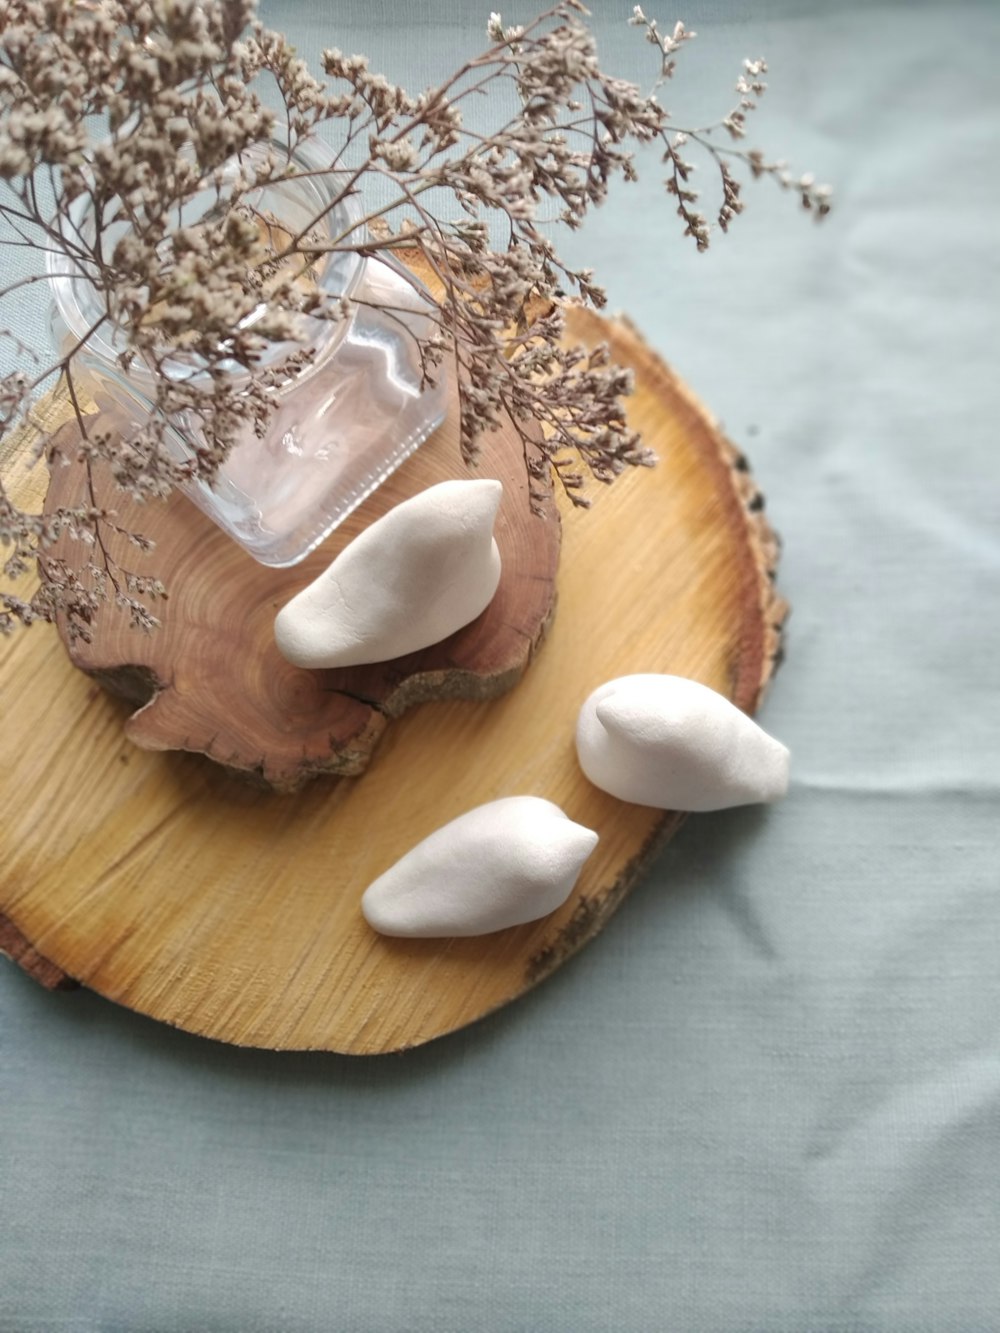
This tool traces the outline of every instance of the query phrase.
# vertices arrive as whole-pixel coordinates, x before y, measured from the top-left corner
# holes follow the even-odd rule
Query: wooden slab
[[[290,791],[321,774],[356,775],[364,770],[387,727],[414,703],[452,698],[491,699],[512,687],[522,675],[546,631],[554,610],[560,539],[559,514],[551,497],[532,513],[520,441],[510,422],[485,436],[474,472],[463,465],[459,445],[457,396],[453,385],[448,415],[442,427],[304,561],[290,569],[270,569],[256,562],[179,493],[165,503],[139,506],[124,499],[104,473],[97,473],[97,503],[117,509],[120,524],[155,541],[155,552],[145,557],[109,533],[108,548],[125,567],[162,578],[169,591],[160,629],[152,635],[138,634],[114,608],[97,618],[91,642],[72,641],[63,625],[60,630],[73,664],[141,707],[125,724],[126,735],[136,744],[153,750],[178,749],[201,753],[274,789]],[[318,576],[353,538],[398,503],[443,480],[469,476],[498,478],[505,488],[494,530],[504,569],[497,592],[484,614],[440,644],[389,662],[323,671],[301,669],[288,663],[277,649],[272,628],[279,609]],[[46,511],[87,504],[87,471],[78,464],[54,468],[45,504]],[[66,537],[52,551],[81,576],[82,545]],[[75,423],[67,423],[69,457],[75,454],[79,436]]]
[[[0,725],[5,761],[0,780],[4,813],[0,859],[0,944],[49,985],[68,975],[133,1009],[197,1033],[238,1044],[367,1054],[404,1049],[460,1027],[524,993],[597,933],[652,854],[677,827],[681,817],[621,803],[589,786],[574,760],[573,727],[581,700],[602,680],[632,671],[670,671],[698,678],[753,712],[776,663],[785,608],[772,587],[777,548],[746,467],[688,392],[627,325],[578,314],[574,331],[591,339],[611,335],[615,357],[635,365],[638,388],[629,415],[661,457],[658,468],[630,473],[596,494],[591,513],[564,512],[558,615],[541,652],[517,687],[496,701],[425,704],[393,722],[361,778],[320,779],[291,796],[259,790],[194,754],[143,752],[123,735],[128,708],[70,665],[55,633],[39,628],[0,642]],[[366,927],[357,906],[366,884],[433,828],[480,802],[516,792],[544,795],[602,835],[568,904],[545,920],[487,937],[456,941],[399,941],[380,938]]]

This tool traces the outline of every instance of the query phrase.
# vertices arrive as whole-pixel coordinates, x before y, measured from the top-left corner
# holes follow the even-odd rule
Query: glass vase
[[[262,439],[248,426],[213,481],[194,480],[182,487],[191,500],[250,555],[267,566],[286,566],[298,563],[428,438],[447,412],[444,373],[439,370],[436,385],[423,385],[415,338],[429,332],[428,301],[394,263],[339,250],[321,257],[312,268],[313,280],[329,296],[350,298],[350,314],[338,321],[304,318],[310,334],[305,341],[270,345],[263,365],[279,368],[274,410]],[[260,214],[277,220],[281,230],[295,236],[328,208],[314,229],[326,240],[357,228],[361,210],[353,196],[337,201],[337,175],[330,172],[331,156],[321,144],[299,145],[289,156],[299,174],[251,192],[246,201]],[[103,327],[76,353],[73,369],[100,410],[112,414],[116,428],[135,431],[149,418],[156,388],[152,370],[134,360],[126,373],[119,362],[126,338]],[[62,349],[77,343],[104,310],[99,294],[66,254],[50,250],[48,263],[54,297],[52,318],[54,339]],[[180,461],[192,459],[198,426],[180,413],[168,427],[167,446]],[[206,190],[185,206],[184,225],[192,225],[216,204],[216,192]],[[280,367],[305,346],[312,353],[311,363],[280,378]],[[88,199],[84,198],[69,225],[94,234]],[[243,154],[242,167],[263,159],[267,145]],[[191,376],[191,366],[177,359],[176,375]],[[249,372],[234,364],[232,375],[247,377]],[[285,155],[286,145],[271,145]]]

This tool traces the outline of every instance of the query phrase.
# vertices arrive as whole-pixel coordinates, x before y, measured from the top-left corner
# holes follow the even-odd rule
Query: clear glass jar
[[[314,267],[314,280],[323,291],[395,308],[392,313],[358,303],[341,322],[308,320],[315,334],[305,342],[270,346],[264,364],[275,367],[305,345],[316,353],[307,368],[293,371],[274,393],[277,405],[264,438],[258,439],[249,427],[212,484],[196,480],[183,488],[192,501],[261,564],[284,567],[300,561],[427,439],[445,417],[446,397],[443,370],[436,385],[421,389],[421,369],[413,336],[429,331],[426,302],[390,261],[367,259],[343,250],[328,255]],[[153,373],[135,361],[126,373],[118,360],[126,342],[120,332],[101,328],[76,355],[74,366],[92,399],[124,429],[137,428],[149,417],[154,391]],[[290,157],[301,174],[252,192],[247,201],[261,212],[274,217],[291,236],[303,229],[336,198],[335,176],[321,174],[332,162],[324,146],[313,143],[298,147]],[[78,341],[103,310],[99,295],[67,256],[50,250],[48,264],[54,297],[53,336],[61,349]],[[361,216],[357,201],[351,196],[337,204],[317,226],[322,236],[333,239],[349,231]],[[168,445],[180,459],[191,459],[195,424],[179,416],[169,433]],[[217,202],[214,189],[186,205],[183,225],[192,225]],[[83,197],[70,223],[87,234],[89,202]],[[263,146],[244,155],[244,165],[265,154]],[[191,366],[177,362],[176,374],[190,376]],[[234,365],[234,377],[248,374]]]

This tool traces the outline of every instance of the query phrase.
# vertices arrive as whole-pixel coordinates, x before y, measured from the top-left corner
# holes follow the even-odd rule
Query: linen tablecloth
[[[750,136],[836,185],[836,213],[816,229],[766,180],[751,189],[747,214],[702,257],[680,237],[654,161],[565,247],[598,268],[612,297],[712,408],[749,456],[785,545],[779,583],[793,605],[787,656],[761,720],[793,750],[793,787],[785,804],[692,818],[598,940],[533,994],[476,1027],[402,1057],[365,1060],[231,1050],[158,1026],[86,993],[46,994],[10,965],[0,966],[0,1329],[14,1333],[276,1332],[481,1333],[673,1330],[679,1333],[978,1333],[1000,1327],[1000,759],[1000,462],[998,458],[998,6],[695,0],[681,16],[700,33],[664,94],[681,118],[725,109],[743,56],[767,55],[770,87]],[[419,89],[482,44],[487,11],[463,0],[271,1],[263,12],[312,58],[324,44],[365,51],[395,79]],[[607,65],[638,78],[649,56],[620,5],[596,0],[594,18]]]

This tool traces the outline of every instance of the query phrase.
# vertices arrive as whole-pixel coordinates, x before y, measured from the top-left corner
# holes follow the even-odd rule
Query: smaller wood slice
[[[118,510],[120,525],[154,539],[155,551],[147,557],[119,541],[112,552],[127,567],[154,573],[168,586],[169,598],[160,611],[163,626],[150,636],[129,627],[125,614],[106,608],[97,618],[92,643],[71,642],[63,624],[59,630],[73,664],[141,707],[125,723],[128,738],[146,749],[196,751],[275,789],[289,791],[317,774],[356,775],[363,771],[388,724],[413,704],[429,700],[494,698],[518,682],[544,635],[554,611],[560,540],[560,517],[550,496],[540,516],[530,510],[521,444],[510,422],[485,438],[476,469],[465,467],[459,451],[456,395],[453,390],[448,416],[440,429],[306,560],[290,569],[272,569],[256,563],[182,495],[142,507],[128,501],[100,474],[98,502]],[[499,591],[483,615],[448,639],[417,653],[379,664],[320,671],[294,667],[281,656],[274,641],[273,622],[282,605],[319,575],[352,538],[399,502],[444,479],[473,476],[498,478],[505,488],[494,532],[503,559]],[[54,468],[45,510],[83,503],[86,473],[81,463]],[[86,549],[66,539],[54,552],[78,571]]]

